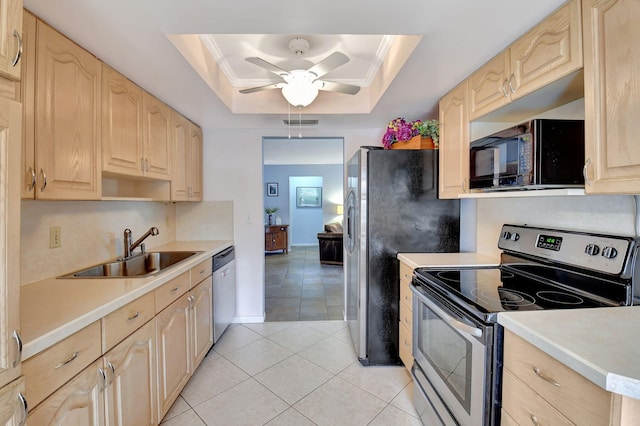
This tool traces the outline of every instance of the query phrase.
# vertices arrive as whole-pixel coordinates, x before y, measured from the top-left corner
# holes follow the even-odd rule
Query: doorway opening
[[[266,321],[283,321],[343,319],[344,303],[344,281],[343,264],[321,264],[318,241],[318,233],[323,233],[325,224],[342,223],[344,160],[343,138],[311,138],[293,139],[264,137],[263,142],[263,178],[265,189],[264,203],[265,213],[265,256],[264,285]],[[287,250],[268,250],[270,241],[266,232],[274,227],[287,229]],[[266,211],[274,211],[271,218],[273,227],[269,227]]]

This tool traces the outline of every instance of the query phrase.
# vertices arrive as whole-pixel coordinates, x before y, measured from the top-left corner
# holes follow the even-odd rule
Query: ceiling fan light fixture
[[[282,93],[286,100],[294,107],[305,107],[312,103],[316,98],[319,92],[317,87],[313,83],[313,75],[305,70],[292,70],[290,75],[284,77],[287,83],[282,89]]]

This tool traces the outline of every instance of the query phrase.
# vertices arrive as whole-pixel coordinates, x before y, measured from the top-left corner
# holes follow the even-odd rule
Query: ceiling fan
[[[340,52],[334,52],[308,69],[296,69],[287,71],[263,59],[256,57],[245,58],[246,61],[265,69],[280,77],[283,81],[263,86],[239,90],[244,94],[273,89],[282,89],[282,94],[289,103],[296,107],[305,107],[315,100],[319,90],[335,92],[352,95],[357,94],[361,90],[359,86],[322,80],[320,78],[331,71],[347,63],[349,59],[346,55]],[[309,49],[309,41],[301,37],[297,37],[289,41],[289,49],[298,56],[303,55]]]

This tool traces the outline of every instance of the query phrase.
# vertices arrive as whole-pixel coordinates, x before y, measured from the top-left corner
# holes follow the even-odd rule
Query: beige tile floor
[[[396,366],[362,367],[356,358],[348,329],[343,321],[280,322],[253,324],[232,324],[207,356],[162,422],[164,426],[241,425],[420,425],[412,401],[412,384],[410,375],[405,368]]]
[[[343,320],[344,298],[343,266],[339,265],[324,265],[320,263],[318,246],[292,246],[289,254],[270,253],[265,256],[265,303],[266,321],[298,321],[321,320]]]

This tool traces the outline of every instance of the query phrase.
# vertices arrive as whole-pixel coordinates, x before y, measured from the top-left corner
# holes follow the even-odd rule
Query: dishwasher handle
[[[213,272],[218,270],[235,259],[235,251],[233,246],[228,248],[213,256]]]

